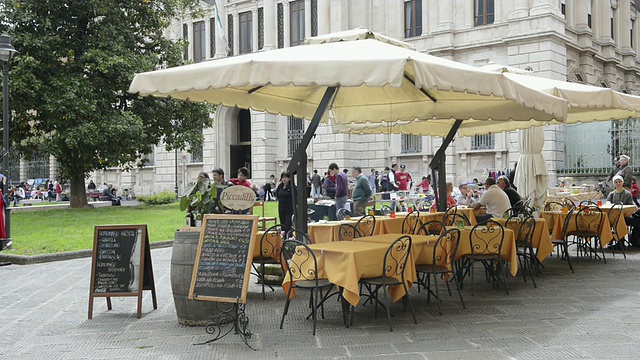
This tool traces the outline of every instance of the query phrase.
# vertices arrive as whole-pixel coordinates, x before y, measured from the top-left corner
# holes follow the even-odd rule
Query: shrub
[[[154,195],[138,196],[137,200],[147,205],[160,205],[173,203],[175,200],[175,193],[171,191],[164,191]]]

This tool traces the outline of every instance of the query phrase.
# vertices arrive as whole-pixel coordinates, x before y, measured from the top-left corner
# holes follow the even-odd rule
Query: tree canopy
[[[127,91],[135,74],[156,69],[160,66],[176,66],[183,63],[184,42],[168,39],[163,35],[173,18],[199,11],[199,0],[4,0],[0,33],[8,33],[12,38],[12,44],[21,53],[12,62],[10,84],[12,118],[10,128],[12,150],[18,151],[28,159],[36,151],[51,153],[58,160],[60,176],[71,181],[71,207],[86,206],[84,180],[93,171],[110,167],[131,167],[139,164],[142,156],[152,151],[154,145],[164,141],[168,149],[202,146],[202,128],[211,125],[211,106],[167,99],[141,98]]]

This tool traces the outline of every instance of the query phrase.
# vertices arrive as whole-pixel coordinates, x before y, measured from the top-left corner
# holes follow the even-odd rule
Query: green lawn
[[[13,249],[4,253],[19,255],[33,255],[92,249],[93,243],[94,226],[103,225],[128,224],[148,224],[150,242],[172,240],[176,230],[184,226],[185,222],[185,213],[179,211],[178,203],[168,205],[152,206],[141,205],[133,207],[107,207],[91,209],[68,209],[64,210],[56,209],[33,212],[14,213],[11,217],[11,235],[13,242]],[[268,202],[265,206],[265,216],[277,216],[277,202]]]

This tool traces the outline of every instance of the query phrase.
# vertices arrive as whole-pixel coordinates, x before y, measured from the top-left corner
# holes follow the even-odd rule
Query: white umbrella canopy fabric
[[[390,127],[405,121],[440,119],[423,134],[444,136],[456,119],[464,120],[460,131],[464,132],[466,127],[478,129],[495,124],[517,123],[526,128],[534,120],[540,124],[564,120],[567,106],[564,100],[536,91],[508,79],[502,74],[488,72],[466,65],[428,55],[372,39],[306,45],[249,54],[139,74],[135,76],[129,89],[131,93],[213,103],[311,119],[327,87],[339,87],[330,104],[333,116],[332,123],[356,127],[361,124],[383,124]],[[326,123],[328,116],[326,111],[321,119]]]
[[[537,209],[542,209],[546,198],[549,177],[545,159],[542,154],[544,143],[544,129],[539,127],[522,130],[519,130],[518,135],[520,155],[514,180],[518,193],[525,199],[532,199],[532,205]]]

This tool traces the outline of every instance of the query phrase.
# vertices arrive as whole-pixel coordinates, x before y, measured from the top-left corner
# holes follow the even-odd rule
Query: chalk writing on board
[[[142,234],[140,229],[119,229],[115,230],[107,229],[99,229],[97,235],[97,243],[95,251],[96,262],[95,260],[94,293],[116,293],[137,292],[139,284],[138,278],[140,263],[141,236]]]

